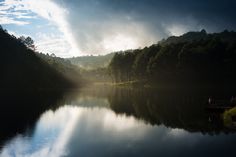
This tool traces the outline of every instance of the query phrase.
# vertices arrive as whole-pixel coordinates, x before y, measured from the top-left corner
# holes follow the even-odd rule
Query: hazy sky
[[[188,31],[198,31],[204,28],[209,32],[217,32],[225,29],[236,30],[236,0],[0,0],[0,24],[10,32],[16,36],[23,35],[31,36],[35,40],[38,50],[47,53],[54,53],[58,56],[64,57],[94,54],[103,54],[114,51],[137,48],[147,46],[152,44],[163,38],[173,35],[180,35]]]

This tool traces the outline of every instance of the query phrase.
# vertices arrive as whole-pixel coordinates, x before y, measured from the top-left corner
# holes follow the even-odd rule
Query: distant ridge
[[[95,56],[81,56],[77,57],[69,58],[68,59],[71,63],[81,68],[89,70],[100,68],[103,68],[108,66],[115,53],[108,53],[110,54]]]
[[[236,32],[232,31],[230,31],[226,30],[220,33],[212,33],[208,34],[204,29],[199,32],[188,32],[180,36],[173,36],[169,37],[166,39],[164,39],[157,43],[161,44],[159,45],[164,45],[177,43],[186,42],[191,42],[195,41],[204,40],[208,39],[210,37],[219,38],[223,41],[235,41]]]

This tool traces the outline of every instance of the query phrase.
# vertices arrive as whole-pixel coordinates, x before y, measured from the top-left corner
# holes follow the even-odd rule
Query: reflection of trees
[[[0,114],[0,124],[1,122],[0,131],[0,145],[5,139],[10,137],[13,136],[18,133],[22,133],[27,128],[31,128],[39,117],[41,113],[42,113],[50,108],[54,109],[58,106],[66,104],[67,99],[65,99],[65,92],[59,91],[37,91],[33,92],[11,91],[3,91],[5,92],[0,92],[0,98],[2,106],[1,105]]]
[[[195,92],[191,91],[182,92],[171,90],[173,91],[155,90],[142,90],[116,89],[109,97],[110,104],[112,109],[117,113],[131,115],[135,116],[136,118],[141,119],[153,125],[159,125],[163,124],[168,127],[175,128],[182,128],[192,132],[199,132],[212,134],[216,134],[223,131],[226,132],[231,131],[223,127],[223,124],[219,114],[211,114],[205,110],[207,98],[207,96],[204,96],[208,93]]]

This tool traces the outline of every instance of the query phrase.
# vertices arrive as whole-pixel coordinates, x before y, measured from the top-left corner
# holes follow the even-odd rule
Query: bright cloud
[[[59,35],[52,33],[48,34],[42,33],[37,33],[36,36],[37,36],[37,40],[36,47],[39,52],[41,52],[51,54],[53,53],[59,55],[57,56],[70,57],[71,54],[67,53],[64,53],[71,49],[69,42],[64,38],[64,36],[59,34]]]
[[[12,0],[5,0],[7,1],[0,2],[0,24],[12,24],[21,25],[25,25],[29,24],[29,21],[20,20],[23,19],[27,19],[34,18],[34,16],[27,14],[29,13],[23,12],[26,10],[24,9],[23,9],[21,5],[19,5],[16,1]]]
[[[65,40],[69,43],[70,47],[70,50],[67,49],[67,51],[70,51],[70,54],[75,54],[76,51],[78,51],[78,49],[75,41],[72,35],[72,33],[70,29],[68,29],[68,24],[66,20],[66,16],[68,13],[68,11],[55,3],[51,0],[27,0],[22,0],[22,5],[27,9],[46,19],[51,23],[57,26],[59,30],[63,33]],[[61,47],[61,42],[56,46]],[[66,47],[64,45],[64,47],[62,49]]]
[[[23,21],[18,21],[12,18],[8,17],[0,16],[0,24],[4,24],[2,25],[6,24],[10,24],[23,25],[29,24],[29,22]]]
[[[54,32],[44,33],[35,33],[36,44],[38,51],[45,53],[54,53],[59,56],[66,57],[90,54],[102,54],[120,50],[133,49],[153,44],[153,41],[156,41],[161,38],[152,36],[141,23],[134,23],[128,15],[123,19],[118,16],[118,20],[113,20],[112,16],[107,20],[101,23],[97,20],[85,21],[81,19],[87,18],[79,11],[73,10],[72,11],[71,6],[62,7],[62,4],[52,0],[6,0],[0,4],[0,11],[4,12],[3,16],[7,19],[2,18],[0,23],[5,24],[10,24],[25,25],[30,24],[29,20],[37,17],[47,19],[50,25],[54,25],[63,34],[59,35]],[[72,22],[69,16],[73,14],[80,15],[76,18]],[[125,25],[122,23],[127,22]]]
[[[233,0],[223,2],[220,0],[208,1],[200,0],[195,2],[192,1],[182,0],[174,5],[171,1],[161,0],[125,0],[121,1],[113,0],[111,1],[105,0],[18,0],[0,0],[0,24],[6,25],[8,30],[31,35],[38,45],[39,50],[46,53],[50,52],[60,56],[74,56],[90,54],[102,54],[120,50],[140,48],[156,43],[163,38],[173,35],[180,35],[189,31],[199,31],[204,28],[209,32],[221,31],[226,29],[235,30],[236,26],[235,17],[236,14],[235,9],[236,4]],[[46,38],[38,37],[38,33],[45,34]],[[40,29],[45,23],[48,25]],[[56,31],[49,28],[56,27]],[[13,28],[13,25],[18,27]],[[32,32],[27,33],[28,30]],[[66,42],[62,44],[65,40]]]
[[[131,49],[137,48],[138,44],[136,40],[131,37],[125,35],[119,34],[111,38],[104,39],[103,44],[103,45],[105,49],[111,52],[111,51],[115,51]]]
[[[45,35],[46,37],[42,38],[42,36],[36,36],[36,44],[40,51],[44,52],[48,52],[52,51],[57,54],[61,56],[72,55],[76,55],[76,51],[78,54],[78,49],[71,32],[68,28],[67,22],[65,18],[68,13],[68,11],[58,5],[52,0],[6,0],[0,3],[0,24],[7,24],[26,25],[31,23],[29,19],[37,18],[43,18],[48,20],[49,24],[57,27],[62,34],[62,36],[57,36],[56,34],[52,35],[55,32]]]

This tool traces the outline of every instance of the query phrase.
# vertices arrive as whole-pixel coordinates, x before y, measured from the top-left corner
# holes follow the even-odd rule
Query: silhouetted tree
[[[36,50],[36,47],[35,47],[33,39],[30,37],[28,37],[20,36],[19,40],[29,48],[34,51]]]

